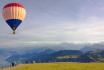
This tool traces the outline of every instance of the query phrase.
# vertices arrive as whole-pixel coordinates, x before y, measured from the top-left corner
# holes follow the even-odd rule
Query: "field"
[[[22,64],[18,65],[15,67],[4,69],[2,70],[104,70],[104,63],[70,63],[66,62],[68,63],[43,63],[29,64]]]

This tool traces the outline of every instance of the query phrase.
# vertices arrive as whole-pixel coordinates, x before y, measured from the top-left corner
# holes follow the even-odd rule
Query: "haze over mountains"
[[[68,43],[54,44],[50,44],[34,45],[23,46],[25,47],[21,46],[15,47],[0,47],[0,55],[1,53],[0,58],[0,65],[10,64],[9,63],[9,62],[22,61],[28,61],[26,60],[31,61],[35,61],[40,62],[38,61],[45,62],[49,62],[49,61],[51,62],[56,60],[59,61],[78,61],[78,59],[73,59],[71,58],[74,57],[78,58],[77,57],[77,56],[82,55],[85,57],[85,55],[83,55],[83,53],[86,54],[88,53],[90,56],[93,56],[93,54],[90,55],[89,53],[91,52],[100,50],[102,52],[104,50],[104,46],[103,41],[102,43],[88,44],[76,44]],[[63,58],[63,60],[55,59],[57,58]],[[68,58],[67,60],[65,59]],[[20,62],[23,63],[25,62]],[[70,57],[71,59],[69,59]]]

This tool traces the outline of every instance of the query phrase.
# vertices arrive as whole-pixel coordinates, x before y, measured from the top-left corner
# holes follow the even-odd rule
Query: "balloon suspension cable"
[[[16,30],[13,30],[13,34],[16,34],[15,31]]]
[[[17,34],[15,32],[16,28],[14,25],[13,30],[13,34]]]

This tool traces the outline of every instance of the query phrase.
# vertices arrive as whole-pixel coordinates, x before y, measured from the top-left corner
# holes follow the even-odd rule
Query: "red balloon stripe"
[[[24,8],[24,6],[18,3],[10,3],[5,6],[4,7],[4,8],[16,6],[16,7],[20,7]]]

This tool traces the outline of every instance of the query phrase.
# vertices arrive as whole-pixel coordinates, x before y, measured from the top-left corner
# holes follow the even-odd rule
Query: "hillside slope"
[[[104,70],[104,63],[38,63],[36,64],[29,64],[19,65],[15,67],[6,69],[3,70]]]

